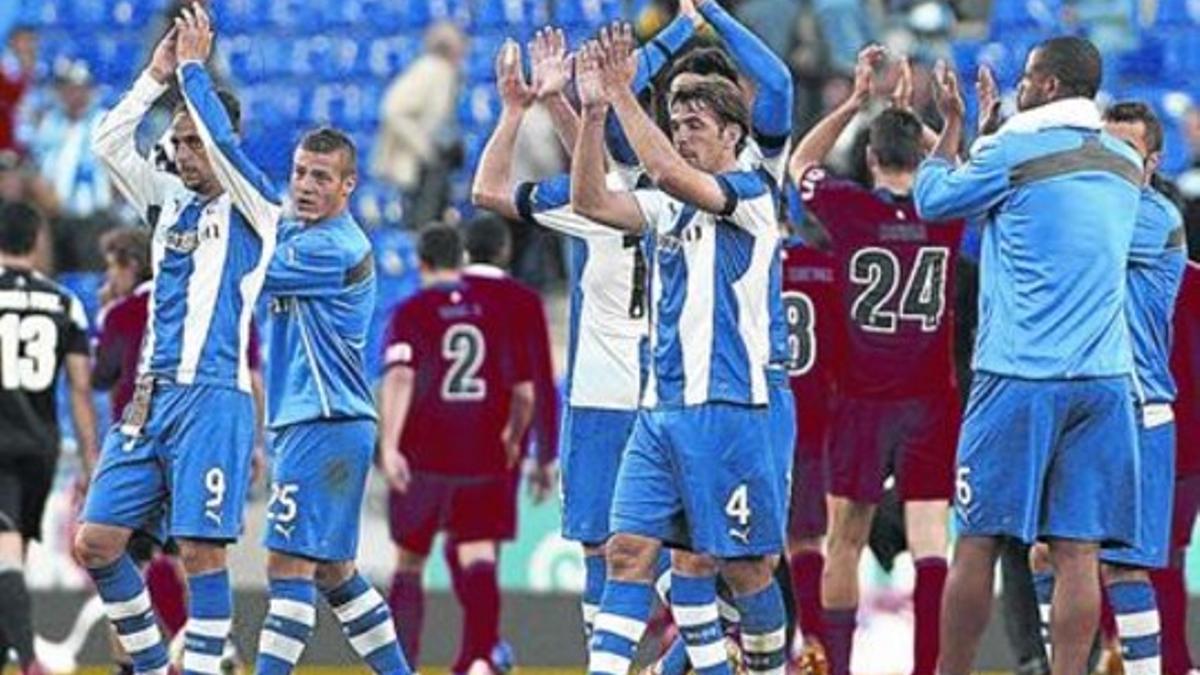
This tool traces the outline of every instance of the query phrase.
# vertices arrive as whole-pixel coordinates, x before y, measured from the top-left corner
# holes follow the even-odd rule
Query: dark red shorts
[[[1200,509],[1200,473],[1178,477],[1175,482],[1173,506],[1171,543],[1173,549],[1183,549],[1189,547],[1197,513]]]
[[[513,477],[509,475],[482,477],[463,477],[419,472],[414,472],[408,489],[403,495],[393,491],[389,497],[391,539],[400,547],[423,556],[430,554],[435,536],[441,531],[455,542],[496,541],[511,539],[516,535],[516,502],[513,497]]]
[[[827,530],[826,494],[828,490],[827,450],[829,426],[827,420],[823,428],[807,430],[798,426],[791,490],[788,534],[791,539],[802,539],[824,536]]]
[[[829,448],[830,494],[862,503],[877,504],[883,494],[886,478],[894,475],[898,497],[903,501],[948,500],[953,496],[954,482],[953,475],[960,422],[960,402],[956,390],[941,395],[892,400],[841,397],[837,404]]]

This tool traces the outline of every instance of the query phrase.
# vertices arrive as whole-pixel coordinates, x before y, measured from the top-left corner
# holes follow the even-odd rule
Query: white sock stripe
[[[183,632],[205,637],[226,639],[229,636],[232,623],[232,619],[209,619],[189,618],[186,623]]]
[[[1132,660],[1128,659],[1124,659],[1124,672],[1128,675],[1161,675],[1162,671],[1161,656],[1154,656],[1141,659]]]
[[[286,598],[273,598],[270,600],[268,614],[301,623],[307,626],[315,626],[316,612],[314,605]]]
[[[646,622],[603,612],[599,612],[594,622],[594,632],[607,632],[618,636],[636,644],[640,642],[646,627]]]
[[[727,621],[733,623],[740,623],[740,611],[732,604],[726,601],[718,595],[717,602],[717,606],[720,616]]]
[[[204,654],[186,650],[185,651],[182,664],[183,671],[188,671],[202,673],[206,675],[220,675],[221,657],[217,655]]]
[[[1155,609],[1132,613],[1115,615],[1118,631],[1118,635],[1122,638],[1139,638],[1158,634],[1160,630],[1159,612]]]
[[[273,656],[293,665],[298,663],[305,648],[304,643],[291,637],[269,630],[263,630],[260,636],[259,652]]]
[[[786,645],[785,630],[782,628],[770,633],[764,634],[747,633],[744,628],[741,637],[741,643],[745,652],[759,654],[770,654],[782,650]]]
[[[786,666],[781,666],[776,668],[765,670],[761,670],[747,669],[747,672],[756,675],[785,675],[786,671]]]
[[[1052,605],[1048,604],[1039,604],[1038,606],[1040,619],[1043,624],[1049,624],[1051,620],[1051,613]]]
[[[153,624],[143,629],[129,634],[122,634],[118,633],[118,640],[127,653],[131,654],[143,651],[161,642],[161,635],[157,624]]]
[[[605,673],[611,675],[628,675],[631,665],[631,660],[614,653],[608,652],[593,652],[589,660],[588,667],[588,673]]]
[[[169,667],[165,666],[164,667],[147,671],[147,675],[168,675],[169,671]]]
[[[671,586],[671,572],[668,570],[660,575],[656,580],[655,585],[656,592],[664,604],[670,604],[669,599],[669,594]]]
[[[591,624],[594,623],[596,617],[599,612],[599,606],[591,603],[581,603],[581,609],[584,622]]]
[[[708,668],[727,662],[728,656],[722,637],[715,641],[701,645],[685,645],[688,657],[696,670]]]
[[[349,638],[351,645],[358,654],[365,657],[381,647],[397,640],[393,621],[383,621],[371,629],[360,634]]]
[[[674,621],[681,627],[695,627],[718,622],[719,616],[716,602],[703,605],[672,605],[671,611]]]
[[[140,593],[128,600],[122,601],[104,603],[105,612],[110,619],[114,621],[133,617],[141,615],[151,609],[151,602],[147,590],[143,588]]]
[[[382,602],[382,597],[372,588],[349,601],[333,608],[334,613],[343,624],[352,622],[372,610]]]

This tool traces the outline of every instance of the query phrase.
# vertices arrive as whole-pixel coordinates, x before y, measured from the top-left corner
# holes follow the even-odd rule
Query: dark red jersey
[[[957,390],[954,362],[954,271],[964,226],[964,221],[922,222],[911,200],[830,176],[819,165],[808,168],[800,178],[799,191],[806,210],[818,219],[829,233],[840,278],[842,319],[846,330],[846,347],[840,376],[841,392],[847,396],[892,399]]]
[[[430,285],[395,308],[384,341],[384,367],[407,366],[415,371],[414,391],[399,445],[413,470],[461,476],[483,476],[507,474],[506,458],[501,436],[508,420],[512,388],[522,382],[532,382],[534,369],[524,339],[527,333],[513,307],[504,306],[502,296],[487,284],[465,276],[459,282]]]

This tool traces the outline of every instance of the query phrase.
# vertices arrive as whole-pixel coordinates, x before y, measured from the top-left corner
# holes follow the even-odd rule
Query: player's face
[[[171,141],[175,151],[175,161],[181,180],[189,190],[206,195],[216,194],[220,187],[197,128],[189,115],[184,112],[175,116],[172,128]]]
[[[709,108],[696,101],[672,104],[670,116],[670,126],[673,145],[682,158],[695,168],[711,173],[719,173],[734,159],[737,139],[736,126],[723,124]]]
[[[346,156],[343,152],[318,153],[298,148],[294,156],[290,185],[292,198],[297,216],[303,221],[314,222],[326,219],[343,211],[354,188],[356,180],[352,167],[346,167]]]
[[[1110,122],[1105,123],[1105,129],[1114,136],[1122,140],[1135,150],[1142,159],[1145,176],[1147,182],[1158,167],[1159,161],[1159,153],[1150,151],[1147,135],[1147,130],[1145,124],[1139,121],[1123,122]]]
[[[106,268],[105,272],[107,284],[114,298],[120,298],[129,295],[137,285],[137,269],[133,264],[121,265],[113,254],[105,254],[105,260]]]
[[[1021,80],[1018,84],[1017,99],[1018,110],[1029,110],[1053,101],[1053,93],[1056,86],[1056,81],[1053,77],[1046,74],[1040,67],[1040,49],[1034,49],[1028,56]]]

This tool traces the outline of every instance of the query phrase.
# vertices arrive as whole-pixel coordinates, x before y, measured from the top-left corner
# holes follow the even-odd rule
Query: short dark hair
[[[1145,139],[1147,147],[1150,152],[1161,152],[1163,145],[1164,133],[1162,124],[1152,107],[1143,102],[1137,101],[1122,101],[1112,105],[1105,110],[1103,117],[1105,121],[1117,123],[1142,123],[1145,128]]]
[[[739,72],[736,66],[724,49],[713,46],[700,46],[692,49],[677,57],[668,75],[668,82],[674,80],[679,74],[688,73],[704,76],[718,76],[736,83],[739,77]],[[655,48],[655,44],[653,40],[644,48],[649,49]]]
[[[219,88],[216,92],[217,97],[230,120],[235,132],[241,133],[241,104],[235,94],[228,90]],[[187,112],[187,107],[186,100],[181,98],[179,102],[175,107],[173,113],[175,115]]]
[[[22,202],[9,202],[0,206],[0,252],[10,255],[19,256],[27,255],[34,250],[39,233],[45,225],[45,219],[41,212],[32,205]]]
[[[511,252],[511,235],[507,224],[498,217],[484,215],[471,220],[466,227],[466,250],[472,262],[497,265],[503,265],[508,262],[503,257]]]
[[[868,144],[880,167],[884,169],[898,171],[910,171],[916,169],[924,157],[922,146],[923,127],[921,122],[912,112],[895,108],[889,108],[882,111],[870,124],[868,130]]]
[[[713,112],[722,124],[737,124],[741,129],[743,134],[736,149],[740,152],[745,143],[750,127],[750,112],[742,93],[735,83],[721,79],[708,79],[684,84],[670,96],[669,109],[678,104],[697,103]]]
[[[307,151],[322,154],[342,153],[344,155],[343,176],[357,175],[357,149],[355,144],[348,134],[334,127],[324,126],[306,133],[300,143],[300,147]]]
[[[1085,38],[1074,36],[1059,36],[1041,42],[1035,48],[1039,53],[1037,64],[1041,71],[1056,78],[1059,82],[1064,97],[1076,97],[1095,98],[1100,88],[1102,77],[1102,57],[1095,45]]]
[[[451,270],[458,269],[462,266],[463,258],[463,240],[457,229],[451,226],[438,223],[434,223],[423,228],[420,233],[418,243],[418,257],[421,263],[435,270]]]
[[[129,227],[119,227],[105,233],[100,240],[100,246],[102,253],[106,256],[111,255],[119,265],[126,267],[133,265],[137,266],[140,280],[146,280],[151,278],[152,272],[150,261],[150,240],[145,230],[141,228]]]

